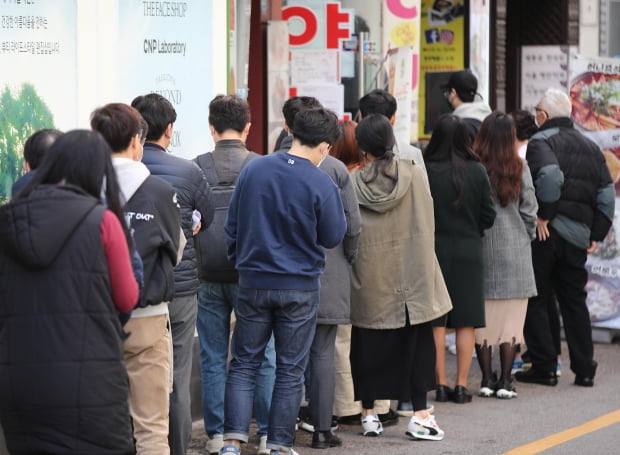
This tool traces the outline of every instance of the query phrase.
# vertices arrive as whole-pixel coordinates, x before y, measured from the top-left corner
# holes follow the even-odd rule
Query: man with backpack
[[[194,160],[205,174],[212,191],[215,213],[213,221],[209,227],[197,236],[200,286],[198,296],[198,308],[197,327],[201,349],[202,403],[205,430],[209,438],[207,449],[210,454],[217,454],[223,444],[224,422],[224,401],[229,345],[231,316],[234,301],[238,292],[238,275],[233,262],[228,260],[224,229],[229,203],[235,187],[236,180],[243,167],[251,160],[261,156],[246,149],[245,143],[250,127],[250,111],[246,101],[231,95],[218,95],[209,104],[209,124],[215,143],[214,151],[197,156]],[[266,447],[269,408],[275,377],[275,353],[272,340],[267,347],[266,356],[258,375],[254,402],[259,438],[259,455],[271,453]]]

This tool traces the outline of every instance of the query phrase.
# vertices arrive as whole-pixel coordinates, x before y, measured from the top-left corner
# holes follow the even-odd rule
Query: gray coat
[[[537,294],[532,262],[531,242],[536,232],[536,222],[538,206],[529,167],[525,164],[522,175],[522,187],[520,199],[502,208],[495,199],[495,207],[497,214],[493,226],[484,232],[483,243],[484,273],[484,283],[485,299],[506,299],[529,298]]]
[[[317,321],[318,324],[348,324],[350,315],[350,265],[356,257],[358,241],[361,230],[361,217],[353,184],[345,165],[337,159],[328,155],[319,168],[329,175],[339,188],[347,223],[347,230],[342,243],[333,249],[326,249],[326,263],[324,272],[321,276],[320,302]]]

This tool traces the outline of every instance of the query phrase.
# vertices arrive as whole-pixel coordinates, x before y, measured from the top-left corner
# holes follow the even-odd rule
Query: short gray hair
[[[539,103],[539,107],[543,109],[548,114],[549,118],[566,117],[571,117],[572,107],[571,101],[567,94],[557,89],[550,88],[544,94]]]

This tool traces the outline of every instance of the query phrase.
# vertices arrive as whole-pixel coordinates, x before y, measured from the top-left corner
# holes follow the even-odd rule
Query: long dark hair
[[[370,114],[362,119],[356,128],[355,135],[362,152],[370,154],[376,158],[375,162],[371,163],[373,171],[371,175],[365,183],[369,183],[375,180],[380,173],[396,183],[396,177],[387,173],[387,169],[394,157],[393,149],[396,141],[394,135],[392,127],[388,119],[383,114]]]
[[[63,182],[77,186],[98,200],[101,200],[104,185],[107,208],[115,214],[122,226],[130,248],[132,243],[119,196],[120,190],[115,172],[110,157],[112,152],[107,142],[98,132],[86,130],[73,130],[59,136],[45,155],[41,164],[31,180],[16,197],[16,199],[26,198],[40,184],[58,184]]]
[[[522,185],[521,179],[523,170],[523,163],[517,152],[516,143],[516,132],[514,120],[510,116],[500,112],[493,112],[483,122],[474,142],[474,150],[480,157],[481,161],[486,167],[492,189],[502,208],[519,199]]]
[[[467,126],[463,120],[456,116],[451,114],[447,114],[441,116],[433,131],[431,138],[428,145],[423,152],[425,162],[445,162],[451,164],[452,172],[452,181],[457,194],[456,198],[452,204],[455,209],[459,208],[464,198],[465,190],[463,179],[463,168],[466,161],[480,161],[479,157],[475,154],[471,147],[471,141]]]

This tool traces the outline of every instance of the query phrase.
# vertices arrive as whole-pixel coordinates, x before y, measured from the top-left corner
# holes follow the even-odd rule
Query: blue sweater
[[[288,153],[277,153],[253,160],[242,170],[232,197],[225,227],[229,258],[235,262],[239,275],[239,284],[243,287],[258,289],[312,290],[319,289],[319,276],[324,271],[325,257],[322,247],[333,248],[341,242],[346,230],[346,221],[338,188],[327,174],[321,171],[308,160]]]

